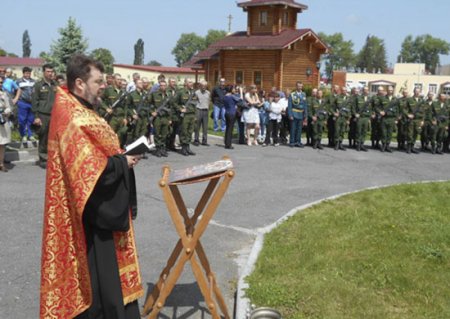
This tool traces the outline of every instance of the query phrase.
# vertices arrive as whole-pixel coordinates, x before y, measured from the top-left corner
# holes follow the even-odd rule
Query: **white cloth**
[[[277,122],[281,122],[282,117],[281,113],[283,110],[284,105],[279,101],[277,102],[272,102],[269,109],[269,119],[272,120],[277,120]]]
[[[260,119],[258,109],[254,107],[250,107],[249,109],[244,110],[243,115],[243,122],[247,123],[248,124],[258,124],[260,123]]]

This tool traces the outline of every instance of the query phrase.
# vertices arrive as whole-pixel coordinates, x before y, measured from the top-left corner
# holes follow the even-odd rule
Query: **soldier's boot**
[[[371,148],[374,149],[375,147],[375,141],[373,140],[371,140]]]
[[[161,147],[161,156],[164,157],[168,157],[168,154],[166,149],[163,145],[163,147]]]
[[[345,151],[346,151],[346,149],[343,145],[342,142],[339,142],[339,149]]]
[[[361,145],[361,150],[365,152],[368,152],[368,150],[366,146],[365,147],[364,142],[362,142]]]
[[[323,147],[321,143],[321,140],[318,140],[317,144],[317,148],[320,150],[323,150]]]
[[[442,146],[443,145],[439,143],[437,146],[436,151],[437,154],[443,155]]]
[[[436,154],[436,146],[433,142],[431,145],[431,152],[432,154]]]
[[[380,149],[379,140],[377,140],[375,146],[376,149]]]
[[[409,154],[411,153],[411,144],[408,143],[406,147],[406,153]]]
[[[386,150],[388,153],[392,153],[392,149],[390,148],[390,144],[388,144],[390,143],[386,144]]]
[[[335,142],[334,145],[334,150],[336,150],[336,152],[339,148],[339,142]]]
[[[190,148],[190,146],[189,143],[186,147],[186,148],[188,155],[196,155],[196,153],[194,153]]]
[[[380,149],[381,152],[385,152],[386,146],[385,142],[384,144],[383,142]]]
[[[415,154],[419,154],[419,151],[414,148],[414,144],[411,144],[411,153]]]
[[[161,157],[162,156],[161,151],[161,147],[157,146],[159,147],[156,147],[155,157],[156,156],[157,157]]]
[[[318,141],[314,140],[313,139],[313,144],[312,145],[313,149],[317,149],[318,143]]]
[[[187,156],[189,155],[187,151],[187,145],[183,144],[182,147],[181,151],[180,152],[182,155]]]
[[[358,152],[361,151],[361,143],[360,142],[356,142],[356,149]]]

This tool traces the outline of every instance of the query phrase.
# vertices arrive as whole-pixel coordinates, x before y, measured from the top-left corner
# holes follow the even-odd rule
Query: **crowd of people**
[[[166,158],[171,150],[186,156],[196,154],[190,146],[208,146],[208,121],[212,119],[214,132],[224,132],[224,147],[231,150],[235,126],[237,130],[238,143],[248,145],[277,146],[281,144],[303,148],[302,135],[306,136],[306,145],[321,150],[326,133],[327,145],[337,150],[355,149],[359,151],[368,151],[366,140],[370,140],[371,148],[386,152],[392,152],[392,139],[396,131],[397,149],[412,153],[428,151],[434,154],[443,154],[448,148],[450,104],[446,95],[441,94],[436,98],[431,92],[424,98],[417,87],[411,97],[406,89],[401,90],[401,97],[394,96],[394,89],[389,86],[386,91],[381,85],[376,95],[370,96],[368,87],[347,89],[334,85],[328,95],[321,89],[314,88],[307,97],[304,91],[302,82],[298,82],[293,90],[281,91],[274,87],[270,92],[259,90],[256,85],[245,86],[228,84],[222,77],[216,86],[209,90],[207,81],[196,83],[191,79],[186,79],[183,86],[179,87],[175,78],[166,79],[164,75],[159,75],[157,83],[153,84],[146,78],[134,72],[132,81],[128,82],[119,74],[108,74],[105,78],[105,88],[94,107],[97,113],[105,119],[118,136],[122,148],[145,134],[154,148],[153,155]],[[57,86],[64,83],[64,76],[56,76],[52,66],[46,63],[43,67],[43,78],[37,82],[31,78],[31,69],[25,67],[21,78],[14,81],[11,76],[11,70],[7,69],[2,81],[0,120],[7,122],[17,105],[17,123],[22,142],[34,140],[33,129],[39,138],[39,164],[46,168],[47,138],[52,107]],[[0,170],[6,171],[3,161],[5,146],[10,140],[10,129],[7,124],[0,124]],[[415,147],[418,138],[421,144],[420,148]],[[343,144],[344,138],[348,138],[348,146]]]

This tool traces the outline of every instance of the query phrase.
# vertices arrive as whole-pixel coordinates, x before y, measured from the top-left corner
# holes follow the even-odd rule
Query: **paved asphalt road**
[[[197,156],[187,157],[171,153],[168,159],[152,157],[141,162],[136,169],[137,174],[139,214],[135,224],[140,263],[145,288],[149,290],[155,282],[178,238],[163,201],[161,192],[157,185],[163,164],[168,163],[175,169],[218,160],[227,153],[235,163],[236,175],[211,224],[202,238],[202,242],[219,281],[219,285],[227,300],[229,311],[233,312],[235,291],[240,268],[244,264],[255,237],[255,230],[272,223],[295,207],[333,195],[375,186],[417,181],[450,179],[450,155],[441,156],[428,154],[412,155],[396,152],[390,154],[373,151],[367,153],[350,150],[343,152],[326,148],[322,151],[284,147],[251,147],[236,145],[234,150],[226,152],[221,141],[211,139],[212,145],[208,147],[191,147],[198,152]],[[0,174],[0,210],[1,214],[0,237],[0,319],[38,318],[41,237],[45,171],[36,166],[19,164],[6,174]],[[210,318],[191,271],[188,264],[159,318]],[[188,207],[194,207],[205,184],[180,188]]]

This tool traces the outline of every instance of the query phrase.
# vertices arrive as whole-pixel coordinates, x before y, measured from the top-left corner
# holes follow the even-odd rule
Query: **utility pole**
[[[231,26],[232,20],[233,18],[231,14],[228,16],[228,34],[231,34]]]

